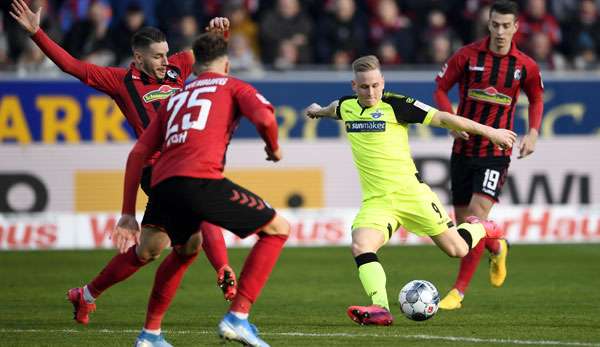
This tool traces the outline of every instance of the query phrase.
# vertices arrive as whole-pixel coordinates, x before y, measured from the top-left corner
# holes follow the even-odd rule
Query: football
[[[432,283],[424,280],[413,280],[406,284],[401,290],[399,294],[399,302],[400,308],[404,315],[408,318],[415,321],[423,321],[429,319],[434,316],[438,309],[438,305],[440,300],[438,291]]]

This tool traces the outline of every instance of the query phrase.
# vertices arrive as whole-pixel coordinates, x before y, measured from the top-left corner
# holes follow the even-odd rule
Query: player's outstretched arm
[[[336,112],[337,107],[339,102],[335,100],[325,107],[321,107],[318,103],[313,103],[304,110],[304,114],[308,117],[312,119],[319,118],[331,118],[336,119],[338,118]]]
[[[496,129],[457,115],[442,111],[438,111],[433,116],[431,120],[430,125],[457,131],[464,131],[489,138],[494,144],[504,149],[512,147],[516,139],[516,133],[507,129]]]

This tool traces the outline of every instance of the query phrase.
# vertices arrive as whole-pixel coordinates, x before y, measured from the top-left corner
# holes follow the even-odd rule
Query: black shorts
[[[451,182],[452,202],[454,206],[468,206],[473,194],[482,194],[497,202],[503,185],[506,179],[508,168],[510,164],[510,157],[490,157],[488,158],[470,157],[454,154],[451,155]]]
[[[191,235],[197,232],[201,223],[205,221],[222,227],[234,233],[240,238],[244,238],[258,231],[272,220],[275,216],[275,210],[255,194],[239,186],[227,179],[203,179],[184,177],[174,177],[164,181],[153,187],[149,200],[153,203],[148,205],[141,225],[152,225],[164,229],[169,236],[173,245],[185,244]]]

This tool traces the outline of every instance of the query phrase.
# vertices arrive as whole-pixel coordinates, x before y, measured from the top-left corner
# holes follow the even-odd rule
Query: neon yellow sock
[[[471,249],[477,245],[481,239],[485,237],[486,233],[485,229],[482,224],[478,223],[473,224],[469,223],[461,223],[457,228],[460,235],[466,242]]]
[[[358,267],[359,277],[365,291],[372,301],[372,303],[383,307],[389,310],[388,298],[386,288],[386,277],[385,272],[382,266],[379,262],[375,261],[364,264]]]

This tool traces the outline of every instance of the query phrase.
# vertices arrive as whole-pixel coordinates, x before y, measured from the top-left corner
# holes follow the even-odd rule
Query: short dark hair
[[[197,63],[204,66],[208,65],[217,59],[226,55],[227,55],[228,43],[222,35],[208,32],[200,35],[194,40],[193,47],[193,52]]]
[[[493,12],[495,12],[501,14],[513,14],[515,17],[515,19],[518,19],[519,14],[519,10],[518,5],[516,2],[508,0],[498,0],[493,3],[490,9],[490,17]]]
[[[143,27],[134,33],[131,39],[131,43],[132,49],[143,49],[149,47],[152,43],[166,42],[166,35],[160,30],[156,28],[152,27]]]

